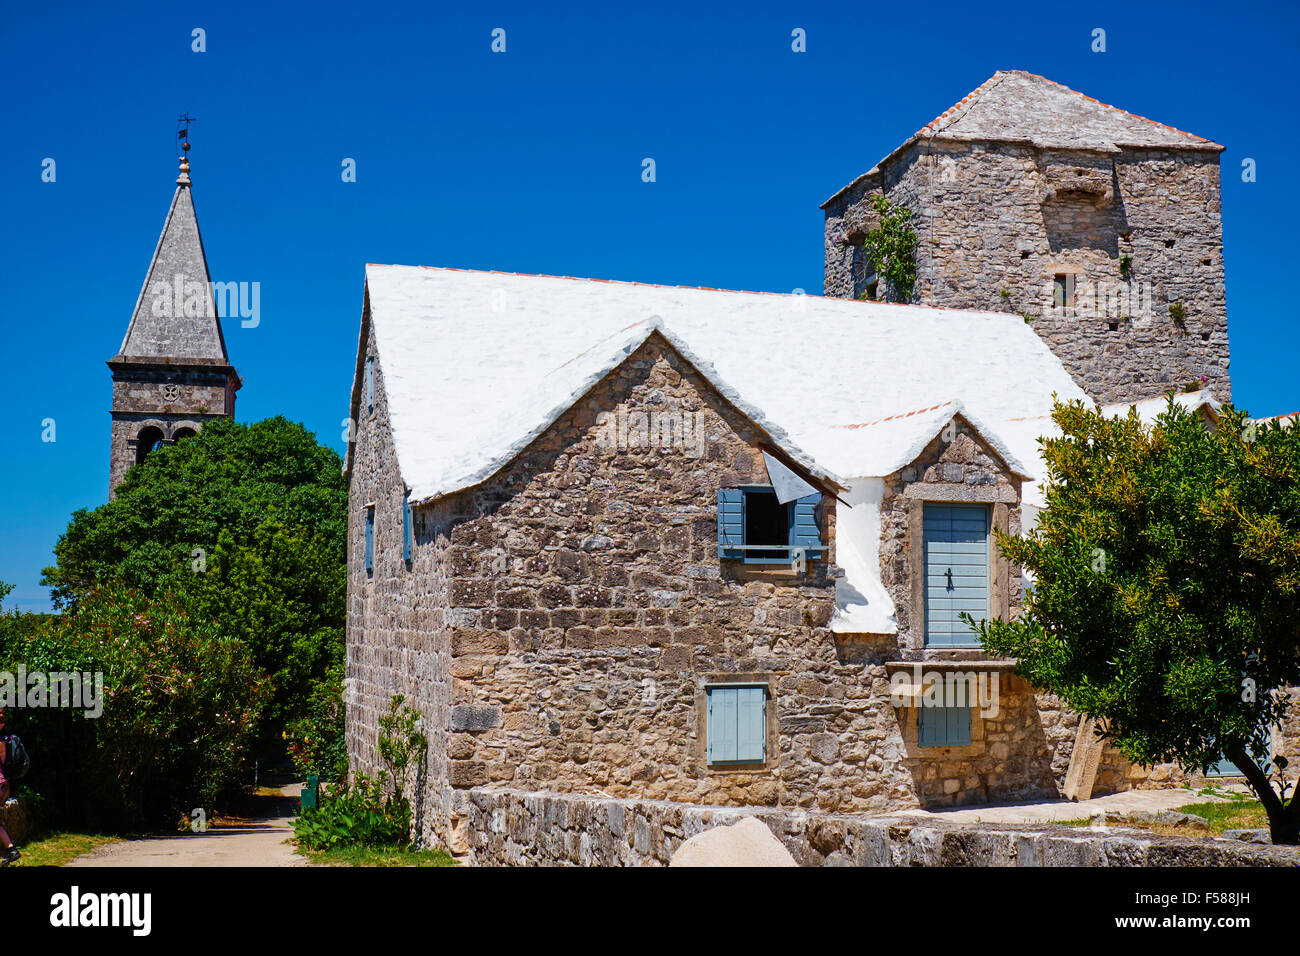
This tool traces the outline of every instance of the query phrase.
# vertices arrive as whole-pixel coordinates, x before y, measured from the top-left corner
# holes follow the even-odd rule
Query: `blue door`
[[[978,647],[973,631],[958,616],[965,611],[977,620],[988,619],[990,608],[989,558],[989,509],[985,506],[960,506],[925,504],[923,518],[923,538],[925,585],[925,644],[932,647]]]

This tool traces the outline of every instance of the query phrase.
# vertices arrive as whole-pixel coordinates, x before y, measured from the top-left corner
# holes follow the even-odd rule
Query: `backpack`
[[[28,771],[30,767],[30,757],[20,738],[16,735],[9,734],[3,739],[6,746],[3,769],[6,777],[11,780],[21,779]]]

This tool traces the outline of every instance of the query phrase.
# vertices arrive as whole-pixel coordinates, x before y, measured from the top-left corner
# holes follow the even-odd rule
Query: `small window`
[[[403,518],[403,561],[410,562],[413,558],[413,524],[411,507],[408,494],[403,496],[402,510]]]
[[[374,361],[373,357],[367,357],[365,361],[365,370],[364,377],[367,408],[369,412],[373,412],[374,404]]]
[[[372,576],[374,568],[374,539],[375,509],[373,505],[367,507],[365,522],[365,569],[368,576]]]
[[[1055,308],[1072,308],[1075,304],[1075,276],[1071,274],[1056,274],[1053,278],[1053,302]]]
[[[764,763],[766,759],[766,709],[767,689],[765,685],[749,686],[724,686],[707,686],[707,725],[706,730],[707,762],[712,765]]]
[[[739,559],[752,564],[787,564],[795,561],[800,554],[807,559],[821,558],[824,544],[821,540],[816,511],[822,495],[812,494],[782,504],[771,486],[756,486],[747,488],[718,490],[718,557]]]
[[[972,709],[968,701],[963,701],[961,706],[956,706],[956,688],[945,683],[941,697],[944,703],[940,706],[926,705],[922,700],[918,715],[918,743],[919,747],[969,746],[972,739],[971,731]]]

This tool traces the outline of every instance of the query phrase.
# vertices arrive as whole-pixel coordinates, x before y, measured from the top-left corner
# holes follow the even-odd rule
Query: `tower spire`
[[[211,419],[234,416],[235,394],[242,383],[229,361],[196,214],[190,181],[188,126],[195,119],[187,113],[177,119],[181,154],[174,195],[122,345],[108,364],[113,376],[113,393],[110,464],[110,495],[129,470],[157,448],[196,433]],[[230,291],[222,293],[229,309]]]

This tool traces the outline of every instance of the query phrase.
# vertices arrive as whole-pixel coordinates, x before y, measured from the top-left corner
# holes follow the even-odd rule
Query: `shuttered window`
[[[802,550],[804,558],[811,560],[823,557],[824,543],[821,538],[816,511],[822,494],[811,494],[783,504],[777,500],[775,493],[769,486],[731,489],[720,489],[717,494],[718,520],[718,554],[720,558],[740,559],[751,564],[788,564],[798,550]]]
[[[918,746],[923,747],[952,746],[969,746],[972,740],[971,731],[972,710],[970,706],[946,706],[950,702],[945,699],[945,706],[931,706],[921,705],[918,714]]]
[[[402,504],[403,526],[403,559],[406,563],[413,559],[413,525],[411,507],[409,501],[409,495],[404,495]]]
[[[760,763],[766,761],[766,716],[767,690],[765,686],[714,686],[706,688],[707,700],[707,717],[706,736],[707,760],[709,764]]]
[[[365,568],[367,575],[372,575],[374,567],[374,528],[375,510],[372,505],[366,508],[365,527]]]
[[[976,621],[988,618],[990,605],[989,560],[989,509],[985,506],[960,506],[925,504],[923,538],[925,586],[925,644],[934,647],[977,647],[978,643],[971,628],[960,619],[961,612],[969,613]]]
[[[364,380],[366,400],[368,411],[373,412],[374,400],[374,357],[367,357],[365,361],[364,374]]]

